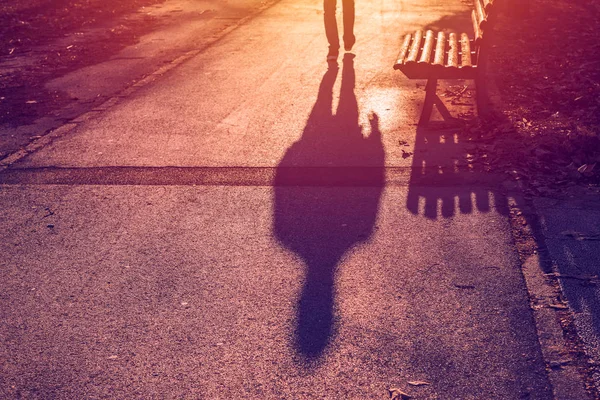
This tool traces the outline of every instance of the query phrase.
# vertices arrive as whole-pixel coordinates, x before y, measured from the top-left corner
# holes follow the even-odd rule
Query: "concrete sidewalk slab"
[[[274,3],[260,0],[167,0],[149,7],[143,7],[136,12],[119,20],[109,21],[106,25],[75,32],[25,53],[18,54],[4,62],[0,62],[0,69],[5,73],[13,73],[15,68],[22,69],[32,65],[44,64],[48,54],[62,53],[71,46],[86,48],[92,43],[111,40],[110,30],[118,30],[134,21],[139,23],[147,17],[154,18],[159,22],[155,30],[143,36],[134,44],[113,55],[106,54],[103,62],[78,69],[57,77],[47,82],[39,82],[46,90],[64,98],[62,108],[49,110],[45,115],[27,125],[15,126],[11,124],[0,125],[0,155],[4,157],[35,141],[35,137],[45,135],[70,120],[103,104],[107,99],[120,94],[126,89],[155,74],[163,74],[177,63],[178,59],[192,51],[198,52],[214,43],[229,32]]]
[[[319,95],[320,83],[327,74],[326,52],[327,45],[323,32],[322,3],[314,1],[293,2],[284,1],[225,37],[217,45],[194,57],[151,86],[145,87],[92,120],[82,122],[81,127],[19,163],[20,167],[55,166],[59,167],[134,166],[275,166],[294,142],[299,139]],[[425,8],[418,1],[393,2],[387,1],[383,3],[365,3],[357,6],[357,32],[356,57],[353,61],[353,94],[359,110],[357,122],[368,134],[369,116],[374,113],[378,115],[387,165],[410,167],[411,159],[404,153],[414,148],[414,130],[424,96],[422,87],[402,77],[390,67],[398,50],[398,42],[403,34],[424,25],[444,24],[449,15],[459,21],[468,20],[468,7],[459,2]],[[344,67],[341,56],[338,77],[332,89],[331,109],[335,112],[339,105],[339,95]],[[464,156],[464,147],[452,151]],[[398,145],[401,140],[409,147]],[[444,153],[447,159],[453,155]]]
[[[2,361],[2,397],[81,398],[295,398],[386,398],[388,387],[399,387],[421,399],[552,399],[551,389],[545,373],[523,281],[506,219],[495,211],[459,214],[438,222],[406,210],[407,188],[359,188],[71,186],[3,186],[0,192],[0,218],[8,224],[1,234],[2,257],[0,270]],[[313,275],[326,273],[315,268],[326,268],[333,278],[328,295],[310,299],[305,293]],[[303,330],[303,319],[313,315],[330,316],[323,331]],[[443,194],[443,187],[420,191],[430,196]],[[428,381],[426,386],[411,387],[409,381]],[[364,209],[372,198],[374,215]],[[305,339],[319,347],[305,347]]]

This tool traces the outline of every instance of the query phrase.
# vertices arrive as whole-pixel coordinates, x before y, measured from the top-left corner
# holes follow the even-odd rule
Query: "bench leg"
[[[480,119],[486,119],[490,117],[491,112],[491,108],[488,90],[487,86],[483,77],[479,77],[475,80],[476,88],[476,92],[477,112]]]
[[[430,78],[427,82],[426,89],[425,87],[426,94],[423,108],[420,119],[418,125],[423,126],[427,124],[430,120],[433,109],[434,104],[440,101],[436,94],[437,84],[437,78]]]
[[[450,113],[445,105],[436,93],[437,85],[437,78],[430,78],[427,83],[426,90],[426,95],[424,104],[421,116],[418,125],[423,126],[430,122],[431,117],[434,105],[436,106],[444,121],[451,122],[460,122],[457,118],[452,117]]]
[[[434,98],[434,103],[438,110],[445,122],[446,121],[454,121],[454,122],[458,121],[458,119],[451,116],[451,115],[447,108],[441,99],[435,93]]]
[[[478,117],[485,120],[491,117],[491,101],[489,96],[488,87],[486,80],[486,72],[488,60],[487,55],[487,48],[481,48],[479,55],[478,66],[475,79],[476,91],[476,96]]]

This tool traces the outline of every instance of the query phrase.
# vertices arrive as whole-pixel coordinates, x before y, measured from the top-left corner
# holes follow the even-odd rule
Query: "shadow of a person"
[[[343,255],[356,244],[367,241],[373,232],[385,179],[384,174],[384,152],[376,114],[370,117],[371,131],[368,137],[364,137],[362,128],[358,122],[358,106],[354,91],[355,81],[353,55],[347,54],[343,61],[342,79],[339,104],[336,113],[332,115],[333,88],[338,72],[337,64],[331,64],[321,82],[317,100],[308,119],[301,139],[290,147],[278,165],[275,181],[274,210],[274,233],[279,241],[302,258],[306,266],[305,280],[297,307],[295,345],[300,356],[308,363],[319,359],[334,336],[335,270]]]

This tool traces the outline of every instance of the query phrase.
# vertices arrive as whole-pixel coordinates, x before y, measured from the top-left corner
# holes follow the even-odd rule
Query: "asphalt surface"
[[[458,1],[386,1],[357,4],[355,56],[341,56],[339,66],[327,65],[320,1],[282,1],[159,79],[79,124],[75,129],[0,173],[0,217],[5,227],[0,233],[1,398],[209,398],[370,399],[389,398],[389,388],[399,388],[419,399],[552,399],[552,395],[507,217],[507,199],[487,180],[467,167],[468,147],[453,130],[417,130],[415,124],[423,97],[422,89],[391,70],[399,40],[406,32],[426,25],[434,27],[469,26],[468,4]],[[455,106],[452,112],[463,112],[472,106]]]

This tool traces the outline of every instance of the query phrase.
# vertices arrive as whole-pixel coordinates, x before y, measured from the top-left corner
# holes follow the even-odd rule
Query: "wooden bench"
[[[466,32],[462,34],[419,30],[414,33],[405,36],[394,69],[402,71],[409,79],[427,79],[426,95],[419,125],[426,125],[429,121],[435,104],[445,119],[452,118],[436,93],[438,79],[473,79],[476,85],[478,115],[483,116],[487,103],[487,93],[484,77],[487,60],[487,54],[490,47],[490,33],[497,11],[493,0],[474,0],[474,8],[472,12],[472,20],[474,32],[473,39]]]

